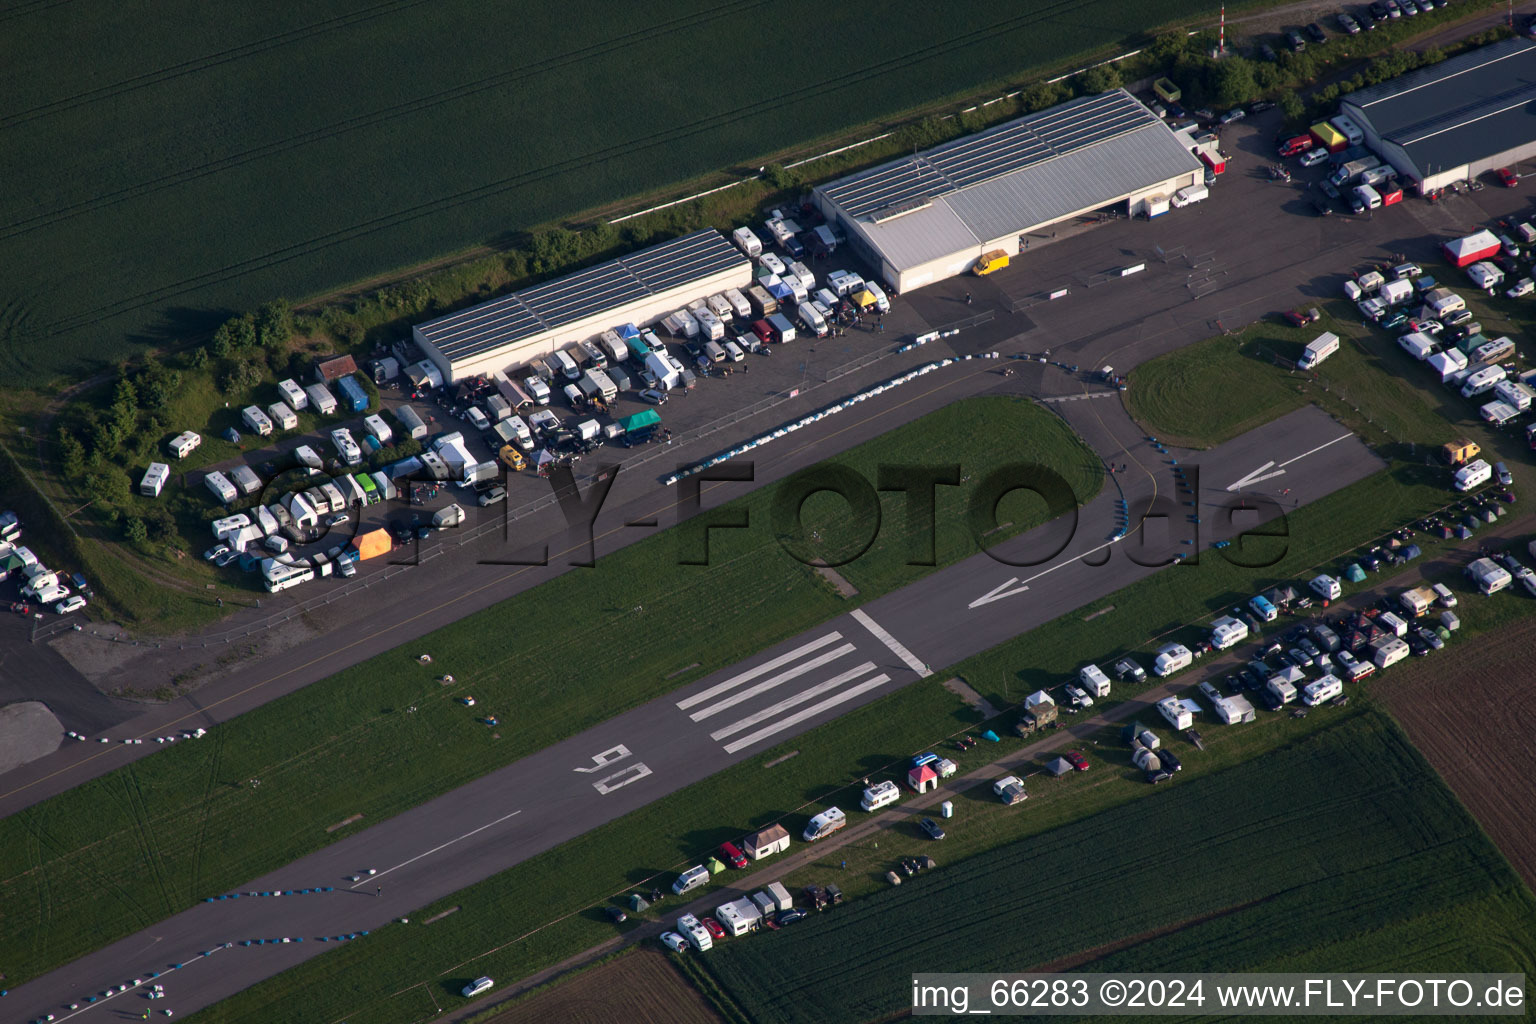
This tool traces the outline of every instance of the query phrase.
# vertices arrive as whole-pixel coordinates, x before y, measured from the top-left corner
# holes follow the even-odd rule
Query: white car
[[[1093,705],[1093,699],[1087,692],[1073,684],[1066,684],[1065,691],[1072,701],[1074,706],[1087,708]]]
[[[484,975],[464,987],[461,992],[462,996],[469,998],[483,993],[490,990],[494,985],[493,979]]]
[[[660,936],[660,940],[665,947],[674,952],[683,952],[687,950],[688,944],[684,937],[676,932],[670,931],[666,931]]]
[[[78,595],[74,595],[58,603],[54,606],[57,614],[62,615],[68,614],[79,610],[85,607],[87,603],[86,599]]]
[[[1310,149],[1300,157],[1300,161],[1301,166],[1309,168],[1326,161],[1329,156],[1328,149],[1321,147]]]
[[[1231,124],[1246,117],[1246,112],[1241,108],[1236,108],[1223,115],[1220,119],[1220,124]]]

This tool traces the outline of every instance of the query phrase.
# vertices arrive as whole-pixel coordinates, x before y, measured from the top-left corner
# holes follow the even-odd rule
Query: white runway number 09
[[[642,762],[636,762],[593,782],[593,786],[601,795],[607,795],[625,786],[651,775],[653,771]],[[632,756],[631,751],[625,745],[621,744],[593,756],[593,765],[589,767],[578,767],[572,770],[579,773],[590,774],[603,771],[612,765]]]

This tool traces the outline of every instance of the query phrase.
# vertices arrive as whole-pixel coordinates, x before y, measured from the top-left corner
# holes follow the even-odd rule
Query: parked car
[[[348,522],[350,518],[347,512],[338,512],[328,515],[323,521],[323,525],[329,528],[343,524]]]
[[[1500,168],[1495,171],[1495,174],[1502,185],[1507,188],[1513,188],[1517,187],[1519,180],[1518,176],[1511,168]]]
[[[78,595],[73,595],[59,602],[55,606],[55,612],[60,615],[66,615],[84,608],[87,604],[86,599]]]
[[[1328,38],[1325,32],[1318,23],[1314,22],[1305,26],[1305,30],[1314,42],[1321,44],[1326,42]]]
[[[742,869],[748,866],[748,859],[736,844],[731,842],[725,842],[718,849],[719,857],[731,867],[737,869]]]
[[[609,906],[605,909],[605,913],[611,921],[617,924],[624,923],[627,919],[627,914],[621,907],[615,906]]]
[[[726,938],[726,933],[724,928],[716,918],[711,916],[703,919],[702,924],[708,932],[713,940],[721,940]]]
[[[1077,771],[1087,771],[1090,765],[1087,759],[1080,751],[1072,750],[1066,752],[1061,756]]]
[[[1230,124],[1243,119],[1247,116],[1245,111],[1241,108],[1234,108],[1221,116],[1220,121],[1221,124]]]
[[[507,498],[507,492],[504,487],[497,485],[479,495],[478,500],[479,507],[485,507],[502,502]]]
[[[1349,35],[1355,35],[1360,33],[1362,29],[1361,25],[1354,17],[1347,13],[1342,12],[1337,16],[1337,20],[1341,28]]]
[[[792,908],[779,912],[773,920],[776,926],[781,927],[800,921],[809,915],[809,911],[802,908]]]
[[[928,837],[933,840],[941,840],[945,838],[945,832],[932,818],[924,818],[920,821],[919,826]]]
[[[1182,770],[1182,763],[1178,757],[1170,750],[1166,747],[1160,747],[1156,752],[1162,767],[1171,772],[1176,772]]]
[[[667,394],[653,387],[649,387],[638,392],[638,398],[642,401],[659,406],[663,404],[667,401]],[[650,383],[655,383],[653,376]]]
[[[1113,667],[1114,672],[1119,680],[1140,683],[1146,681],[1146,671],[1131,658],[1127,657],[1116,662]]]
[[[1278,59],[1278,55],[1274,49],[1267,43],[1261,43],[1258,48],[1260,57],[1264,60],[1270,62],[1276,62]]]
[[[688,944],[684,937],[678,933],[670,931],[661,933],[660,940],[665,947],[671,951],[680,953],[687,950]]]
[[[217,558],[231,550],[227,544],[219,543],[206,551],[203,556],[205,561],[214,562]]]
[[[1071,700],[1073,705],[1077,707],[1091,707],[1093,703],[1093,699],[1087,692],[1073,684],[1066,684],[1064,689],[1067,695]]]
[[[1309,655],[1299,648],[1291,648],[1285,652],[1284,659],[1297,668],[1305,669],[1312,666],[1312,659]]]
[[[1322,147],[1316,147],[1301,154],[1300,159],[1301,166],[1306,167],[1311,167],[1326,161],[1329,155],[1327,150]]]
[[[1504,462],[1496,462],[1493,468],[1499,483],[1502,486],[1508,487],[1512,485],[1513,479],[1511,474]]]
[[[1306,47],[1306,42],[1299,31],[1293,30],[1286,30],[1285,37],[1288,46],[1293,53],[1299,53],[1304,51]]]

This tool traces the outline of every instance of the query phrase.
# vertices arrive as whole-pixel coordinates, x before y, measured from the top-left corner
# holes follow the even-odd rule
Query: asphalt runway
[[[1144,441],[1131,454],[1147,469],[1126,501],[1155,513],[1169,497],[1170,527],[1142,546],[1135,534],[1116,542],[1118,493],[1113,483],[1079,513],[1070,536],[1059,522],[1034,530],[720,671],[240,887],[239,892],[285,892],[202,903],[15,990],[6,1001],[29,1016],[105,1021],[163,1006],[185,1015],[332,948],[335,938],[387,926],[392,919],[506,869],[925,676],[929,665],[948,665],[1158,571],[1199,572],[1197,564],[1155,568],[1177,552],[1215,557],[1208,546],[1379,471],[1383,464],[1354,435],[1317,408],[1308,406],[1206,453],[1159,453]],[[1198,468],[1202,524],[1192,524],[1178,494],[1174,458],[1190,480]],[[134,980],[164,985],[168,998],[149,1003],[142,986],[101,1000],[101,992]],[[1221,507],[1252,505],[1229,522]],[[377,872],[353,884],[348,876],[371,869]],[[994,556],[1038,565],[1003,565]]]

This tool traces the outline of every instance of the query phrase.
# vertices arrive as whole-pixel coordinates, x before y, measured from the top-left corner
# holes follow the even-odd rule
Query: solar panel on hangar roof
[[[646,296],[647,290],[620,261],[609,261],[542,284],[518,293],[527,305],[534,310],[550,329],[597,314],[606,308]]]
[[[462,358],[537,334],[546,329],[545,325],[523,302],[519,294],[513,294],[448,315],[420,327],[423,336],[448,358]]]
[[[621,261],[650,292],[660,292],[712,275],[744,261],[740,251],[715,230],[706,229],[622,258]]]
[[[1158,123],[1149,110],[1122,89],[1062,105],[881,167],[825,188],[825,194],[854,218],[923,195],[935,197]]]

